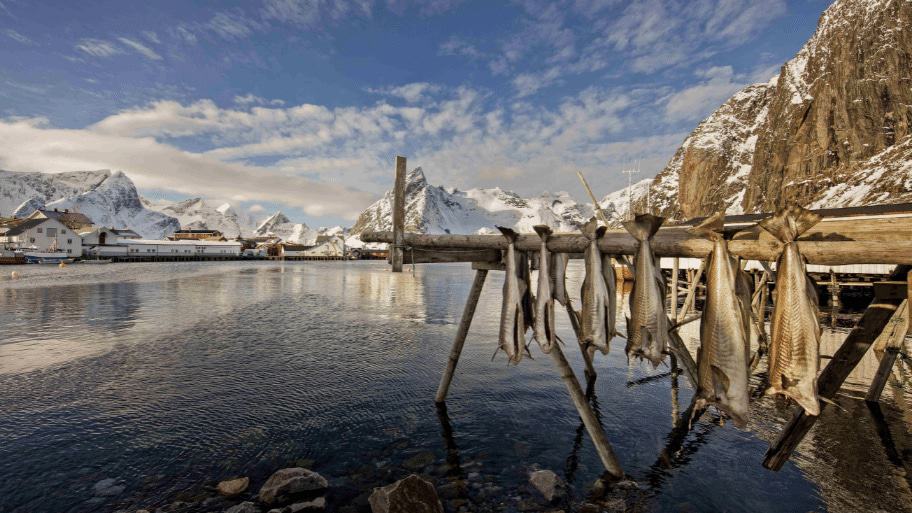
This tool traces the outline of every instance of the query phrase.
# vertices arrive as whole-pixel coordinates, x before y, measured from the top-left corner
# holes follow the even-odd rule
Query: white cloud
[[[142,33],[145,38],[152,43],[157,44],[161,44],[161,42],[156,32],[146,30],[142,32]]]
[[[150,48],[137,41],[124,37],[119,37],[118,40],[123,44],[129,47],[141,55],[151,60],[163,60],[160,55]]]
[[[731,66],[716,66],[703,70],[699,70],[694,74],[703,80],[699,83],[671,94],[665,104],[665,113],[669,120],[676,121],[698,120],[703,118],[722,104],[734,93],[752,82],[756,82],[755,77],[760,76],[764,77],[762,81],[769,80],[769,68],[764,68],[747,76],[737,76]]]
[[[409,103],[415,103],[427,98],[432,94],[441,90],[440,86],[425,82],[416,82],[394,87],[378,88],[368,88],[368,91],[372,93],[401,98]]]
[[[256,30],[262,27],[257,20],[244,15],[241,11],[235,12],[220,12],[214,15],[212,19],[204,27],[221,37],[228,40],[241,39],[248,37]]]
[[[136,138],[105,134],[86,130],[44,128],[28,121],[0,121],[0,147],[17,149],[0,157],[0,168],[27,171],[61,171],[108,168],[124,171],[141,187],[192,195],[204,192],[209,196],[241,201],[269,201],[297,207],[312,216],[337,216],[352,220],[372,198],[370,194],[332,183],[319,182],[293,175],[287,175],[266,167],[224,162],[195,153],[183,151],[150,138]]]
[[[263,212],[265,209],[262,205],[258,204],[254,204],[250,206],[249,206],[247,210],[251,213],[254,214]]]
[[[3,29],[3,34],[17,42],[21,44],[30,45],[34,44],[34,41],[22,34],[13,29]]]
[[[249,93],[245,95],[236,95],[233,100],[236,105],[243,106],[259,105],[280,106],[286,105],[283,100],[277,99],[268,100],[259,96]]]
[[[479,50],[475,45],[463,39],[456,36],[452,36],[440,45],[438,52],[440,55],[453,56],[461,56],[473,59],[479,59],[484,57],[484,53]]]
[[[76,49],[94,57],[107,58],[124,52],[113,43],[109,41],[97,39],[87,38],[79,41],[75,46]]]

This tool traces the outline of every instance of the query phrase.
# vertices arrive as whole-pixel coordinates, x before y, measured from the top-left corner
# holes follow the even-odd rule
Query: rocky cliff
[[[752,85],[740,91],[698,125],[651,184],[652,209],[679,219],[725,210],[731,213],[768,211],[789,202],[818,207],[829,207],[912,201],[912,29],[912,2],[905,0],[837,0],[822,14],[815,34],[769,83]],[[643,192],[636,196],[635,209],[641,211],[646,207]]]

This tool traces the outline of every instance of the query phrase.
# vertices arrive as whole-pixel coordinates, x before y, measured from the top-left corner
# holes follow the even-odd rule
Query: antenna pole
[[[630,168],[628,169],[623,169],[622,172],[628,175],[628,186],[627,190],[628,200],[628,209],[627,218],[628,220],[633,218],[632,201],[632,175],[638,172],[635,168]]]

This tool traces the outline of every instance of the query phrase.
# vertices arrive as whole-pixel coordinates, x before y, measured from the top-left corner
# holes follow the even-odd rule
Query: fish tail
[[[514,242],[518,235],[514,230],[509,228],[500,226],[495,226],[510,242]]]
[[[598,226],[597,218],[593,217],[582,227],[581,230],[585,237],[586,237],[590,240],[595,240],[603,236],[607,229],[606,227]]]
[[[548,226],[546,225],[537,225],[533,227],[535,232],[539,235],[541,239],[546,241],[554,231]]]
[[[759,222],[759,226],[784,243],[792,242],[805,232],[818,223],[822,218],[820,215],[797,205],[792,205],[780,209],[772,216]]]
[[[688,230],[691,234],[714,241],[718,240],[723,236],[724,226],[724,213],[720,211],[708,217],[699,224],[693,227]]]
[[[634,220],[623,222],[625,228],[634,238],[640,241],[648,240],[659,230],[665,219],[664,217],[647,214],[641,214],[636,216]]]

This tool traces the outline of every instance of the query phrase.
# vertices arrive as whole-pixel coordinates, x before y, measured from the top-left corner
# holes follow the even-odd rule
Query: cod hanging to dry
[[[538,225],[533,227],[541,239],[539,254],[539,267],[537,292],[535,300],[535,314],[533,332],[534,337],[545,354],[550,353],[557,339],[555,330],[554,293],[552,266],[555,264],[553,256],[547,247],[547,242],[552,232],[550,227],[543,225]]]
[[[529,266],[526,254],[515,249],[516,232],[508,228],[498,227],[509,243],[504,256],[506,268],[503,290],[503,299],[499,337],[499,349],[504,350],[508,358],[508,363],[518,364],[521,360],[526,349],[525,340],[525,333],[533,322],[531,291],[529,289]]]
[[[735,260],[729,253],[727,240],[724,235],[724,215],[720,211],[689,231],[695,235],[707,238],[713,242],[713,247],[706,261],[706,299],[701,319],[700,334],[701,345],[698,354],[698,381],[694,411],[700,411],[710,404],[731,417],[736,427],[743,428],[747,424],[749,413],[749,364],[751,325],[751,281]]]
[[[630,316],[627,320],[627,339],[626,352],[629,358],[635,357],[649,360],[655,368],[663,361],[666,348],[669,342],[670,322],[665,311],[666,284],[651,246],[651,240],[664,221],[663,217],[646,214],[640,214],[633,220],[623,223],[626,230],[639,242],[633,264],[634,270],[634,281],[630,296]]]
[[[608,354],[610,341],[616,334],[615,327],[616,305],[616,283],[613,266],[611,266],[610,258],[605,258],[598,246],[599,239],[604,235],[606,228],[598,226],[596,219],[592,218],[581,230],[589,241],[584,255],[585,267],[585,276],[581,290],[581,339],[591,353],[596,348],[604,354]]]
[[[818,317],[818,300],[815,284],[806,273],[806,263],[799,251],[797,238],[820,221],[821,217],[799,206],[792,206],[778,210],[775,215],[760,222],[760,226],[783,243],[782,252],[777,261],[776,278],[774,294],[774,308],[771,320],[771,336],[769,360],[769,374],[770,386],[766,393],[784,395],[796,401],[810,415],[818,415],[820,411],[817,389],[817,376],[819,365],[819,348],[821,332]]]

